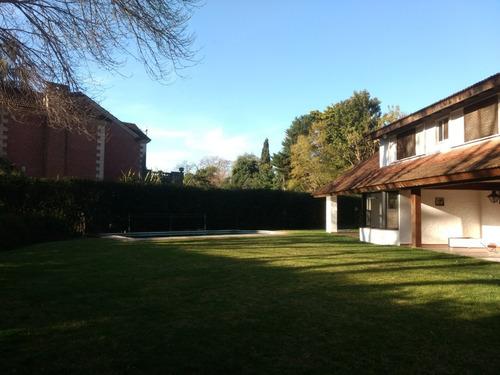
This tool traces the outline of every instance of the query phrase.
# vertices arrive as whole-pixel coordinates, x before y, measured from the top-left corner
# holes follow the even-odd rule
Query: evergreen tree
[[[275,189],[277,185],[275,173],[271,164],[271,160],[269,148],[269,142],[267,138],[266,138],[263,145],[259,167],[259,171],[257,179],[257,187],[263,189]]]
[[[261,165],[264,164],[270,164],[271,159],[270,157],[269,146],[269,142],[267,138],[266,138],[264,142],[263,147],[261,153],[261,157],[260,161]]]
[[[232,188],[247,189],[252,189],[258,187],[259,160],[254,154],[250,154],[246,153],[246,154],[239,156],[233,165],[229,188],[230,187]]]

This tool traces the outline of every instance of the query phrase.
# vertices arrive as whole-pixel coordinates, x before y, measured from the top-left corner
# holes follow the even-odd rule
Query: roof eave
[[[418,111],[370,133],[365,136],[365,140],[375,140],[398,130],[410,124],[417,125],[429,118],[437,115],[441,112],[446,111],[450,112],[461,107],[486,98],[500,92],[500,73],[498,73],[450,96],[426,107]]]
[[[498,168],[494,168],[468,172],[459,173],[450,175],[436,176],[419,179],[403,181],[392,182],[374,185],[364,186],[357,186],[347,190],[339,190],[337,191],[333,189],[327,192],[321,192],[313,196],[316,198],[321,198],[335,195],[358,194],[381,191],[395,190],[415,188],[434,188],[442,186],[446,186],[460,183],[460,184],[491,180],[500,178],[500,167]]]

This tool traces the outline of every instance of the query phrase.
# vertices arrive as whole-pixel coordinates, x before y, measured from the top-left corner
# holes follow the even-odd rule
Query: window
[[[365,208],[366,206],[365,215],[365,226],[367,227],[383,229],[390,229],[394,230],[399,228],[399,219],[398,202],[399,194],[396,190],[395,192],[385,192],[371,193],[366,195]]]
[[[498,133],[498,100],[497,96],[495,96],[475,104],[464,108],[464,126],[465,140],[466,142],[490,136]]]
[[[416,155],[416,144],[415,129],[411,129],[411,130],[401,133],[397,135],[397,158],[398,160],[410,157]]]
[[[448,139],[448,118],[447,118],[439,121],[438,120],[437,129],[437,136],[438,142],[441,142],[447,139]]]
[[[387,192],[387,200],[386,223],[386,229],[399,229],[398,210],[398,196],[399,196],[398,192]]]
[[[372,220],[372,210],[375,215],[376,208],[378,207],[379,203],[374,200],[378,200],[379,193],[373,193],[375,194],[370,194],[366,196],[365,205],[366,209],[365,210],[365,226],[370,227],[378,227],[376,228],[380,227],[377,225],[378,221],[376,221]],[[374,216],[374,219],[377,219],[377,216]]]

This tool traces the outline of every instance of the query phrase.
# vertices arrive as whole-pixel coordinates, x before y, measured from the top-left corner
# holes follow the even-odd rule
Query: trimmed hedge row
[[[53,216],[31,215],[0,214],[0,250],[4,250],[11,249],[35,243],[69,238],[74,234],[74,230],[69,226],[67,222],[59,218]]]
[[[71,179],[50,180],[30,179],[16,176],[0,175],[0,249],[17,247],[32,243],[78,235],[129,231],[154,231],[200,229],[204,228],[212,230],[223,229],[324,229],[325,206],[324,199],[314,199],[311,194],[271,190],[207,190],[191,187],[171,185],[156,185]],[[349,208],[344,211],[353,213],[340,220],[340,226],[355,226],[356,199],[341,197],[339,204]],[[207,219],[200,221],[203,216]]]

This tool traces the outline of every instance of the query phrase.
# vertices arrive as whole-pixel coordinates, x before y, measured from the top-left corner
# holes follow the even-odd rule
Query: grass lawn
[[[42,244],[0,254],[0,374],[357,374],[500,374],[500,264],[422,250],[361,244],[354,238],[317,232],[291,232],[285,235],[269,236],[123,242],[100,239],[88,239]]]

